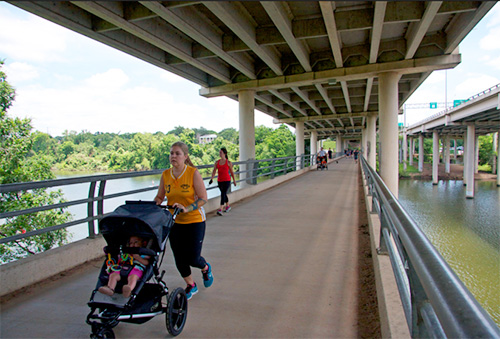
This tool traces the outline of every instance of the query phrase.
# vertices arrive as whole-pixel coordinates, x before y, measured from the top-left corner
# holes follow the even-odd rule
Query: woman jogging
[[[218,186],[221,193],[220,207],[217,212],[218,215],[223,216],[222,211],[226,212],[230,211],[231,207],[230,208],[227,192],[230,186],[232,176],[233,182],[236,187],[236,182],[234,174],[233,167],[232,163],[228,159],[227,152],[226,148],[222,147],[219,152],[220,158],[219,160],[215,162],[211,178],[209,184],[213,182],[216,172],[218,172]]]
[[[201,269],[203,280],[205,287],[210,287],[214,281],[211,266],[201,255],[202,246],[205,234],[206,220],[205,212],[202,206],[207,203],[207,194],[202,177],[189,158],[187,145],[182,142],[176,142],[170,147],[170,158],[171,168],[166,170],[162,174],[155,201],[157,205],[161,205],[166,195],[168,204],[180,209],[181,213],[177,215],[175,222],[170,231],[169,240],[173,253],[177,269],[187,284],[185,291],[188,300],[199,291],[191,275],[191,266]]]

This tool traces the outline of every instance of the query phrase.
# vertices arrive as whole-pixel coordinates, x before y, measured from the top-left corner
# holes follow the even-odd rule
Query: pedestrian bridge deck
[[[365,324],[371,317],[359,312],[366,312],[366,299],[360,291],[360,261],[367,255],[360,255],[358,228],[362,222],[358,214],[362,208],[357,166],[352,159],[344,159],[329,165],[329,171],[312,171],[252,197],[234,204],[232,211],[222,217],[209,215],[203,255],[212,265],[215,278],[214,285],[208,289],[203,288],[201,274],[194,270],[194,276],[201,290],[190,302],[186,326],[181,336],[188,337],[221,338],[280,337],[351,338],[367,335],[359,332],[371,327],[370,337],[377,336],[378,323]],[[89,309],[86,304],[97,279],[100,261],[86,267],[55,281],[46,283],[4,303],[1,310],[1,338],[88,338],[91,328],[84,322]],[[120,323],[114,330],[117,338],[155,338],[168,337],[164,317],[159,316],[142,325]],[[169,246],[162,266],[166,269],[166,282],[171,289],[185,284],[176,271]]]

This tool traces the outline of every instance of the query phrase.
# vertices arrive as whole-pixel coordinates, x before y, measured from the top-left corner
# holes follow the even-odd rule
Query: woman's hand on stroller
[[[177,209],[181,212],[183,213],[187,213],[187,208],[179,203],[175,203],[171,206],[174,210]]]

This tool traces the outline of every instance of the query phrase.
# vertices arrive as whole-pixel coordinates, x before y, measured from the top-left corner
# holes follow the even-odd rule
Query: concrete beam
[[[447,55],[427,58],[406,60],[344,68],[285,76],[279,76],[275,78],[254,80],[244,82],[212,87],[204,87],[200,89],[199,94],[205,97],[213,97],[229,95],[235,95],[239,90],[252,89],[257,91],[270,90],[276,90],[288,88],[295,86],[308,86],[320,83],[327,83],[331,79],[336,79],[339,81],[349,81],[365,79],[372,77],[376,77],[383,72],[395,72],[401,75],[406,74],[428,72],[436,70],[453,68],[460,63],[462,57],[458,54]]]

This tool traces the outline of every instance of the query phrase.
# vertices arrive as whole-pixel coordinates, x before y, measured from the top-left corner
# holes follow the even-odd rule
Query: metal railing
[[[379,254],[389,254],[411,336],[415,338],[426,338],[430,337],[439,338],[500,338],[500,329],[460,280],[413,220],[407,213],[379,176],[368,164],[362,156],[361,162],[367,185],[372,198],[372,212],[376,212],[379,216],[381,225]]]
[[[87,205],[87,216],[80,219],[27,232],[0,238],[0,245],[53,231],[87,223],[88,227],[88,236],[93,239],[96,235],[95,221],[100,219],[110,213],[104,213],[104,202],[109,199],[136,194],[149,191],[157,190],[157,185],[131,190],[126,190],[111,194],[106,194],[106,183],[111,180],[158,175],[162,173],[165,169],[157,170],[101,175],[86,176],[71,178],[7,184],[0,185],[0,194],[56,187],[79,184],[90,184],[87,198],[49,205],[34,207],[26,209],[0,213],[0,222],[4,219],[44,211],[65,208],[77,205]],[[269,159],[234,162],[235,176],[239,178],[238,182],[245,182],[250,185],[255,184],[266,177],[271,178],[313,165],[316,159],[315,155],[296,156]],[[203,180],[210,178],[213,165],[202,165],[197,167],[200,173],[209,173]],[[214,186],[206,189],[210,190],[218,187]],[[97,204],[97,211],[94,210]]]

